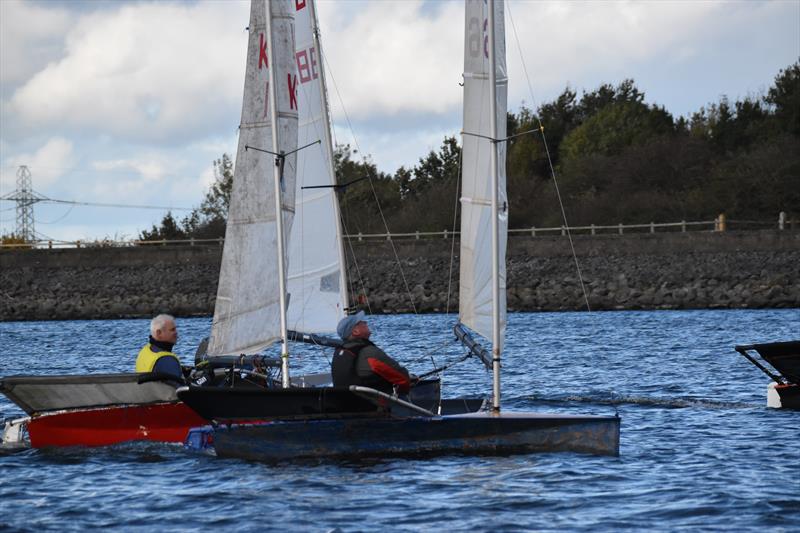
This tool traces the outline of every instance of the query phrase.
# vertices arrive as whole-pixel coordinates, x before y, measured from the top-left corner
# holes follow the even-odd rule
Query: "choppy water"
[[[800,411],[769,410],[765,406],[766,377],[733,350],[733,345],[800,338],[800,309],[702,311],[511,314],[503,373],[504,408],[608,415],[618,410],[622,418],[620,458],[598,457],[562,453],[488,458],[453,457],[352,462],[307,462],[273,466],[188,453],[178,445],[136,443],[98,449],[32,450],[0,457],[0,530],[76,530],[101,527],[122,530],[182,530],[207,529],[321,531],[413,531],[682,530],[736,530],[800,531]],[[147,320],[0,323],[0,375],[129,371],[146,336]],[[449,334],[452,317],[399,315],[373,318],[376,342],[419,373],[431,368],[431,355],[438,365],[462,355]],[[491,378],[475,360],[468,360],[445,374],[445,396],[481,394],[491,390]],[[208,333],[209,319],[180,319],[177,350],[188,364],[199,339]],[[293,362],[298,371],[323,370],[329,353],[300,352]],[[21,411],[1,397],[0,418],[21,415]]]

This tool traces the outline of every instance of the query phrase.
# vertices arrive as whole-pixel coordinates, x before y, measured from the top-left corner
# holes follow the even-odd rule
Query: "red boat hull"
[[[154,404],[118,406],[56,412],[35,416],[28,422],[28,432],[32,448],[67,446],[105,446],[124,442],[141,440],[163,442],[184,442],[190,428],[206,424],[208,422],[180,401]]]

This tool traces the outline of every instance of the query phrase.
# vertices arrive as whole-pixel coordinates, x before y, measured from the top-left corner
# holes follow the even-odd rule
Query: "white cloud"
[[[121,159],[123,160],[95,161],[92,165],[95,170],[102,171],[133,171],[142,177],[144,182],[150,182],[162,180],[167,171],[163,163],[155,161],[151,159],[140,160],[130,159]]]
[[[185,148],[169,149],[141,152],[136,158],[97,160],[89,164],[93,171],[91,175],[78,178],[82,183],[82,190],[98,202],[172,207],[177,208],[190,208],[202,195],[204,189],[202,184],[206,166],[205,161],[193,161]],[[209,156],[208,165],[212,161]]]
[[[74,18],[65,9],[40,7],[25,1],[17,0],[3,0],[0,4],[0,84],[15,84],[23,81],[46,65],[59,57],[63,47],[64,35]]]
[[[54,197],[98,202],[187,206],[197,205],[213,179],[212,160],[235,150],[242,94],[248,1],[207,1],[27,2],[0,0],[0,163],[0,193],[14,189],[16,165],[30,164],[36,188]],[[676,114],[694,110],[726,93],[735,98],[769,85],[778,70],[797,60],[800,43],[800,2],[574,1],[506,1],[506,23],[510,110],[515,111],[523,100],[532,105],[524,70],[530,75],[536,105],[554,99],[568,83],[578,91],[632,77],[649,98]],[[371,154],[380,171],[393,172],[400,165],[411,166],[460,128],[463,1],[318,1],[323,47],[333,75],[327,78],[338,140],[348,142],[344,110],[355,125],[360,154]],[[89,218],[98,212],[95,232],[102,237],[138,220],[139,230],[164,215],[156,211],[75,209],[58,227],[82,237],[91,234]]]
[[[0,174],[0,190],[11,191],[16,189],[16,174],[19,167],[23,165],[27,166],[31,172],[31,177],[34,190],[41,191],[46,187],[58,181],[75,161],[72,142],[64,138],[56,137],[50,139],[33,153],[21,153],[3,160],[2,174]]]
[[[756,68],[774,72],[796,60],[800,50],[800,2],[736,2],[714,1],[693,2],[671,1],[649,2],[620,1],[616,2],[551,2],[507,2],[519,35],[519,47],[511,24],[507,22],[507,42],[510,77],[510,109],[523,100],[531,102],[531,92],[525,79],[525,69],[530,76],[536,104],[551,100],[569,84],[576,89],[594,90],[601,83],[618,83],[625,78],[634,78],[640,88],[650,95],[658,95],[661,100],[657,102],[676,114],[683,114],[719,97],[725,91],[744,93],[770,81],[754,75]],[[709,87],[720,87],[719,91],[707,92]],[[741,83],[756,83],[742,89]],[[521,47],[525,68],[519,56]]]
[[[196,4],[172,3],[140,3],[124,5],[119,10],[94,12],[81,17],[67,36],[64,57],[47,65],[15,92],[10,103],[20,121],[29,126],[101,132],[125,139],[180,142],[179,137],[190,138],[209,134],[222,116],[225,120],[240,98],[246,40],[243,23],[247,18],[246,4],[241,2],[200,2]]]
[[[448,2],[432,13],[427,12],[420,0],[400,2],[363,2],[348,5],[349,9],[341,10],[339,4],[322,2],[318,3],[323,35],[322,45],[346,109],[337,108],[338,100],[331,79],[329,91],[334,102],[335,117],[341,118],[345,110],[351,118],[363,118],[375,114],[395,115],[410,111],[418,113],[444,113],[459,102],[462,65],[463,4]]]

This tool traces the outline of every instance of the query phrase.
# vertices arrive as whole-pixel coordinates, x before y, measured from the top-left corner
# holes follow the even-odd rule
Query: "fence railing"
[[[777,224],[768,222],[728,219],[723,214],[711,221],[686,221],[662,223],[600,225],[516,228],[508,230],[509,235],[533,237],[551,235],[566,235],[568,231],[574,235],[599,235],[641,233],[702,231],[722,232],[732,229],[765,229],[774,228],[780,230],[800,228],[800,220],[786,218],[785,213],[780,213]],[[0,243],[0,248],[17,248],[21,249],[42,248],[114,248],[144,246],[167,246],[224,245],[224,239],[220,237],[211,239],[139,240],[127,240],[121,241],[106,239],[87,241],[65,241],[49,240],[30,242]],[[446,239],[458,237],[461,232],[446,230],[441,231],[427,232],[385,233],[366,234],[362,233],[344,235],[346,239],[358,241],[373,240],[399,240]]]

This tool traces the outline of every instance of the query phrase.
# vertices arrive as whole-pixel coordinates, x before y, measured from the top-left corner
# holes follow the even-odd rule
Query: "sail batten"
[[[497,218],[499,267],[499,299],[497,303],[500,326],[497,350],[502,346],[506,322],[506,280],[505,263],[507,232],[507,204],[505,170],[505,143],[497,142],[497,205],[502,207],[495,214],[492,210],[492,138],[501,141],[506,135],[507,83],[505,53],[505,44],[502,2],[487,3],[482,0],[468,0],[466,4],[465,30],[464,96],[461,215],[459,321],[486,339],[494,339],[492,265],[493,261],[492,238],[493,216]],[[491,129],[490,76],[488,41],[488,5],[495,4],[495,18],[494,40],[496,60],[495,78],[496,130],[494,137]]]

